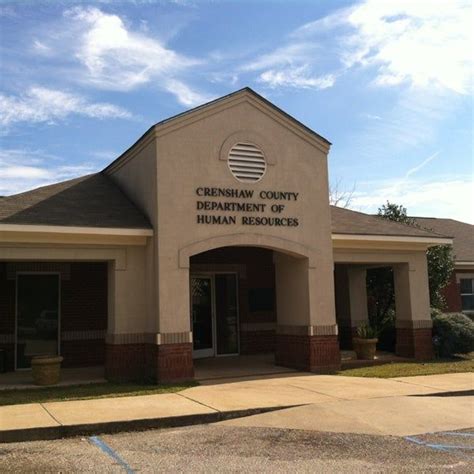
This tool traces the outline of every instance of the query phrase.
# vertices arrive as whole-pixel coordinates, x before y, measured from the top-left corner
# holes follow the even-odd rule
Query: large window
[[[460,278],[460,288],[462,304],[462,312],[474,312],[474,278]]]

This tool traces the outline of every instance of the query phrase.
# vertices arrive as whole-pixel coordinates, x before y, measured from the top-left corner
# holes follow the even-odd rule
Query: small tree
[[[454,257],[451,245],[440,245],[438,246],[430,247],[427,252],[428,275],[429,279],[430,302],[431,306],[443,310],[445,307],[445,301],[441,291],[449,282],[454,266]],[[415,226],[417,225],[415,220],[407,215],[407,209],[401,205],[388,202],[378,209],[378,215],[382,218]]]
[[[382,207],[378,209],[378,216],[388,220],[399,222],[411,225],[415,225],[415,220],[407,215],[407,209],[401,205],[394,204],[387,201]]]
[[[431,306],[441,310],[446,309],[446,302],[442,292],[449,282],[454,268],[454,259],[453,250],[451,245],[440,245],[429,248],[427,252],[428,272],[429,279],[430,301]]]

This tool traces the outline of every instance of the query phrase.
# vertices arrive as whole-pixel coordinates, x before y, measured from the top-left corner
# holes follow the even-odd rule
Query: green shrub
[[[443,314],[438,311],[432,311],[434,340],[433,341],[436,352],[439,357],[449,357],[455,354],[462,354],[474,351],[474,322],[464,314],[459,313]]]
[[[372,326],[368,323],[364,323],[357,327],[357,337],[363,339],[373,339],[377,338],[379,333],[378,333],[377,329]]]

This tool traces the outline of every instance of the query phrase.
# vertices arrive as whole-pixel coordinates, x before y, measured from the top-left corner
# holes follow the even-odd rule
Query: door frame
[[[200,279],[198,278],[209,280],[210,282],[210,286],[211,318],[211,329],[212,347],[207,349],[201,349],[195,350],[193,346],[192,356],[194,360],[195,359],[206,358],[215,356],[215,323],[214,325],[215,317],[215,300],[214,296],[215,294],[214,277],[206,272],[201,272],[194,274],[190,274],[190,289],[189,293],[190,305],[190,315],[191,331],[193,332],[194,327],[193,324],[193,314],[192,289],[192,278]]]
[[[207,278],[211,280],[211,296],[212,348],[198,351],[193,350],[193,359],[220,357],[228,357],[235,356],[240,354],[240,316],[239,293],[239,275],[237,271],[230,271],[221,270],[217,271],[199,271],[190,273],[190,289],[191,291],[191,278]],[[237,323],[237,352],[226,354],[217,354],[217,335],[216,312],[215,276],[221,274],[227,275],[228,274],[235,275],[236,299]],[[193,333],[192,308],[192,296],[189,290],[190,304],[190,312],[191,330]],[[196,352],[200,352],[197,355]]]
[[[61,273],[57,271],[17,271],[15,274],[15,312],[14,347],[14,370],[17,371],[31,370],[31,368],[18,368],[17,365],[18,328],[18,277],[22,275],[56,275],[58,278],[58,319],[57,342],[57,349],[58,355],[60,355],[61,343],[61,337],[60,339],[61,331]]]

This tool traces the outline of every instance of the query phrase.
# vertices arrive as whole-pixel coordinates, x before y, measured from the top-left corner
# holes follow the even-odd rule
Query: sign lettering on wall
[[[299,193],[295,192],[265,190],[261,191],[247,190],[233,188],[199,187],[195,189],[198,198],[196,202],[197,218],[197,224],[208,224],[225,225],[238,224],[256,226],[272,226],[295,227],[299,226],[299,221],[297,217],[287,216],[287,207],[298,200]],[[239,215],[245,213],[250,215]],[[228,199],[238,199],[237,201]]]

